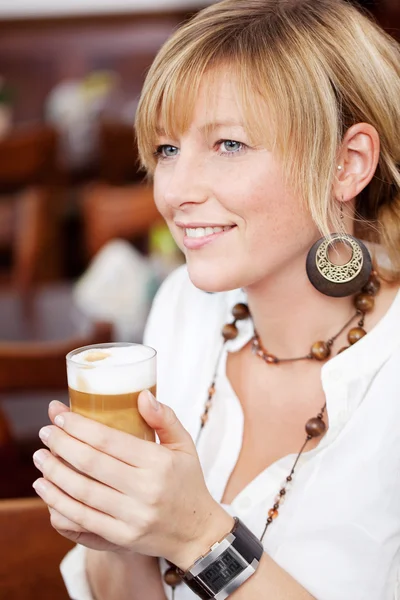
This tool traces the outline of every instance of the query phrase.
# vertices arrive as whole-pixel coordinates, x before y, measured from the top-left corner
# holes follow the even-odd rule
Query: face
[[[300,267],[304,273],[306,255],[313,242],[320,237],[307,210],[286,185],[282,168],[278,160],[270,150],[251,141],[245,127],[234,75],[221,72],[217,77],[205,78],[201,87],[189,129],[176,140],[161,135],[158,140],[158,160],[154,177],[154,190],[157,207],[167,223],[177,244],[185,254],[190,278],[196,287],[212,292],[241,288],[251,288],[267,282],[272,277],[293,276],[293,270]],[[268,110],[266,105],[265,112],[267,118]]]

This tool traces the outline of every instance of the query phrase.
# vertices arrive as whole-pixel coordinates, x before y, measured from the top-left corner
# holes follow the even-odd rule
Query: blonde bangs
[[[135,128],[141,163],[144,169],[151,175],[154,171],[156,164],[155,152],[159,135],[164,135],[174,140],[178,139],[189,127],[192,117],[202,77],[199,73],[191,69],[186,70],[182,64],[179,68],[170,73],[165,71],[155,84],[143,96],[137,112]]]

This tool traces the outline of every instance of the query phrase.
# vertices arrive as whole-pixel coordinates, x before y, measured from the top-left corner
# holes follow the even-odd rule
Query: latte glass
[[[67,355],[67,371],[70,405],[72,411],[116,429],[129,433],[143,439],[154,441],[155,437],[154,431],[150,428],[138,412],[138,396],[142,390],[148,389],[156,396],[156,351],[152,348],[138,344],[116,343],[87,346],[74,350]]]

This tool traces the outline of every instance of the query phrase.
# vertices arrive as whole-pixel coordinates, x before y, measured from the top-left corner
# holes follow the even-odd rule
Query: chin
[[[212,264],[209,262],[203,265],[195,264],[188,259],[187,264],[189,277],[194,286],[202,291],[211,293],[224,292],[244,287],[245,283],[244,278],[240,276],[237,269],[233,267],[232,263],[219,266],[215,260]]]

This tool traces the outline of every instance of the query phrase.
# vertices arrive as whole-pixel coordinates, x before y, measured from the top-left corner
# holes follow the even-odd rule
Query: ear
[[[335,197],[343,201],[349,201],[355,198],[371,181],[376,171],[378,165],[380,153],[380,141],[378,133],[374,127],[366,123],[358,123],[350,128],[346,133],[343,139],[338,159],[338,166],[343,167],[338,172],[334,185],[334,193]]]

